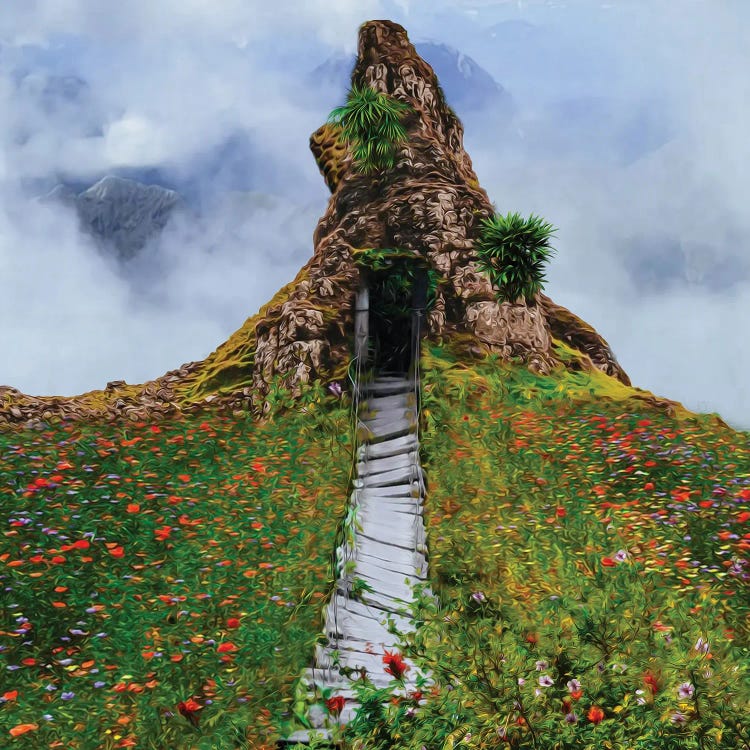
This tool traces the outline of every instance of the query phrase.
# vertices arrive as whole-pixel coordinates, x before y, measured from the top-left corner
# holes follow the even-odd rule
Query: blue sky
[[[518,110],[508,129],[488,116],[464,115],[466,145],[481,183],[500,210],[540,214],[558,227],[557,254],[549,269],[547,293],[598,328],[636,384],[700,410],[717,411],[730,423],[750,429],[750,350],[742,344],[750,318],[749,179],[748,55],[742,38],[750,17],[748,3],[725,0],[422,2],[388,0],[284,2],[284,14],[267,2],[187,0],[39,0],[5,5],[0,13],[0,267],[6,292],[0,297],[0,381],[34,394],[77,394],[119,378],[138,383],[208,354],[288,281],[311,255],[314,227],[329,197],[307,146],[309,135],[343,98],[302,102],[296,94],[305,76],[330,55],[355,51],[359,24],[372,18],[388,18],[404,25],[413,41],[433,39],[468,54],[510,92]],[[236,133],[248,134],[256,151],[247,188],[274,193],[275,206],[248,215],[240,199],[196,223],[174,223],[145,262],[125,272],[96,252],[69,212],[34,200],[40,189],[63,176],[84,185],[116,169],[169,169],[173,175],[197,175],[206,152]],[[71,103],[43,94],[55,76],[74,76],[85,82]],[[221,196],[231,187],[223,172],[200,186],[207,196]]]

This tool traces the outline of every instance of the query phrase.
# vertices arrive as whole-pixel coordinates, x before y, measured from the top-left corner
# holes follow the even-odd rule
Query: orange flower
[[[217,648],[217,653],[222,653],[233,652],[237,650],[236,645],[230,642],[225,642],[220,644]]]
[[[129,513],[138,513],[140,509],[140,505],[137,503],[129,503],[126,507],[126,511]]]
[[[156,538],[162,541],[166,539],[170,536],[172,530],[170,526],[165,525],[153,531]]]
[[[591,706],[587,714],[587,718],[593,723],[596,724],[600,723],[604,717],[604,712],[600,707],[596,706]]]
[[[31,731],[38,729],[38,725],[33,723],[23,723],[15,726],[9,730],[10,735],[14,737],[19,736]]]

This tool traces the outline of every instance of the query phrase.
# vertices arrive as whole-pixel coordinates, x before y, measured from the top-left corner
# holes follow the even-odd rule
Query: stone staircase
[[[422,673],[406,658],[409,667],[400,686],[386,670],[383,659],[386,650],[400,652],[398,635],[388,631],[389,618],[399,633],[411,631],[411,609],[414,599],[412,586],[425,582],[427,577],[425,534],[422,513],[425,485],[419,458],[417,386],[414,379],[403,376],[381,376],[361,387],[356,475],[347,513],[348,525],[345,543],[337,550],[338,576],[335,592],[327,606],[325,616],[325,645],[316,645],[313,666],[303,673],[302,682],[310,703],[308,717],[313,729],[298,731],[283,741],[284,745],[307,744],[315,732],[329,739],[331,726],[350,722],[358,707],[352,682],[365,670],[369,679],[378,687],[392,686],[394,694],[403,694],[416,689],[416,679]],[[323,690],[331,697],[341,696],[347,700],[339,716],[326,711]]]

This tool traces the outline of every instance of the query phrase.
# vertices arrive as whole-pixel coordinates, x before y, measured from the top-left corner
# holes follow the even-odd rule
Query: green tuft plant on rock
[[[514,302],[521,297],[530,302],[545,282],[544,265],[554,252],[548,242],[557,229],[532,214],[528,219],[524,219],[516,212],[505,216],[497,214],[490,218],[482,220],[480,238],[475,244],[479,268],[488,275],[497,292],[498,300]]]
[[[402,116],[412,107],[368,86],[361,87],[354,85],[349,91],[346,105],[333,109],[329,117],[329,121],[342,127],[341,138],[349,143],[352,149],[355,165],[362,174],[370,174],[392,169],[395,165],[396,147],[407,140],[407,133],[401,121]]]

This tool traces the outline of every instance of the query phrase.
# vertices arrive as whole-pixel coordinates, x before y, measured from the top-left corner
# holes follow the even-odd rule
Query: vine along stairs
[[[361,395],[358,418],[360,443],[356,455],[356,474],[348,508],[349,530],[342,545],[337,549],[338,577],[334,593],[325,612],[325,645],[316,645],[313,667],[305,671],[301,680],[312,704],[307,717],[314,729],[295,732],[283,744],[307,744],[315,732],[329,739],[331,725],[350,722],[358,707],[353,682],[366,670],[367,676],[378,689],[393,684],[393,694],[404,694],[416,689],[416,678],[423,674],[411,662],[400,686],[385,670],[385,650],[400,652],[398,635],[389,631],[388,618],[400,634],[412,629],[413,586],[427,580],[426,542],[422,511],[425,494],[425,484],[419,458],[418,419],[418,380],[414,377],[381,375],[369,383],[356,387]],[[347,699],[339,716],[326,710],[323,691],[330,697],[340,696]]]

